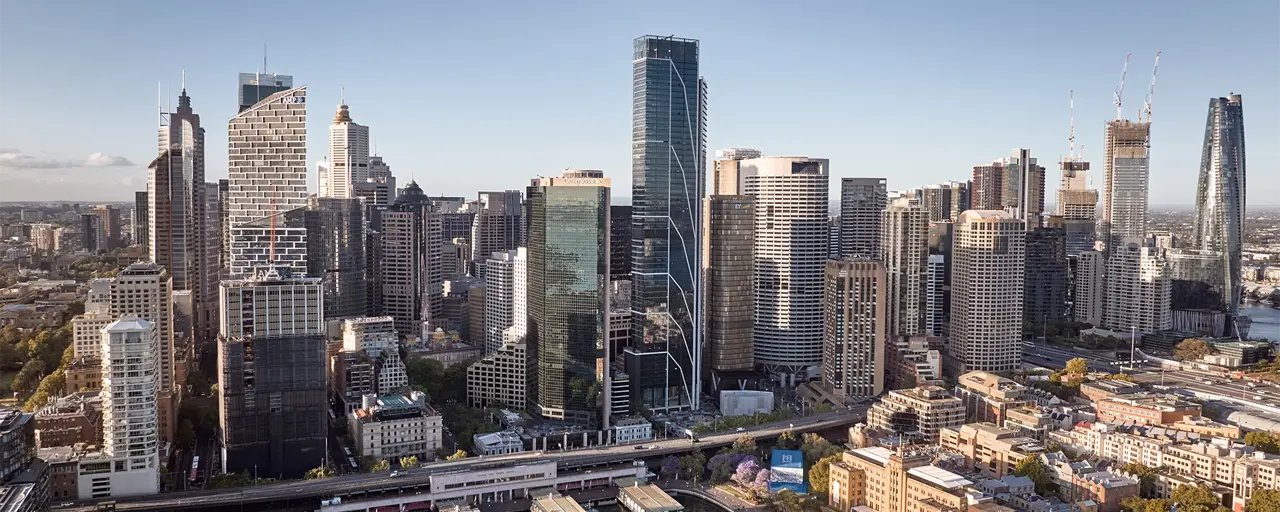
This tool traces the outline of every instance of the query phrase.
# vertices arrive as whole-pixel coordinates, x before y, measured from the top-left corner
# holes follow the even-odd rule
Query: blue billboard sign
[[[806,486],[804,478],[803,452],[796,450],[782,450],[776,449],[772,451],[769,483],[768,487],[770,492],[775,493],[785,489],[800,494],[806,493]]]

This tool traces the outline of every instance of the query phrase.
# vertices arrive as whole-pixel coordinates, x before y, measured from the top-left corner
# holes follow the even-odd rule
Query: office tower
[[[631,280],[631,253],[630,249],[632,206],[628,205],[610,205],[610,229],[611,233],[610,252],[610,280]]]
[[[409,384],[404,362],[400,358],[400,344],[392,317],[363,317],[344,320],[342,326],[343,351],[362,351],[371,358],[377,371],[375,378],[376,392],[380,395],[384,395],[408,388]]]
[[[928,221],[933,222],[946,221],[951,219],[951,205],[952,193],[949,182],[938,185],[932,185],[926,186],[920,189],[919,200],[921,205],[926,211],[928,215]]]
[[[803,157],[766,157],[743,160],[746,194],[755,198],[755,361],[769,372],[784,378],[805,372],[821,364],[823,332],[822,302],[823,276],[827,253],[827,227],[829,160]],[[846,209],[841,215],[865,216],[862,210]],[[857,246],[869,249],[877,245],[873,242]],[[883,193],[883,180],[877,180]],[[862,237],[861,226],[855,236]],[[878,240],[878,231],[871,236]]]
[[[1105,184],[1102,217],[1099,229],[1108,248],[1125,246],[1125,238],[1142,238],[1146,236],[1149,180],[1150,123],[1119,119],[1107,122],[1104,145]]]
[[[504,345],[496,352],[487,355],[467,368],[467,403],[474,408],[505,407],[522,408],[528,401],[527,370],[529,363],[526,343],[523,341]]]
[[[1024,222],[1006,211],[986,210],[972,210],[962,213],[955,226],[953,242],[950,317],[950,355],[954,360],[956,374],[977,370],[998,372],[1015,370],[1021,363],[1022,320],[1026,238]]]
[[[201,183],[199,188],[202,205],[199,212],[203,217],[196,222],[198,255],[196,261],[196,284],[193,288],[193,305],[195,314],[193,321],[194,340],[200,345],[211,348],[208,344],[216,340],[218,325],[218,288],[222,269],[223,241],[221,234],[221,218],[219,210],[224,203],[220,187],[215,183]]]
[[[828,229],[828,238],[827,249],[828,259],[840,259],[840,216],[829,216],[827,225]]]
[[[155,356],[160,342],[156,327],[151,321],[125,316],[101,330],[101,369],[103,378],[101,393],[103,454],[111,460],[102,462],[110,464],[108,472],[92,475],[86,471],[79,478],[82,498],[86,488],[95,491],[108,487],[110,497],[159,493],[159,435],[157,429],[157,396],[162,369]]]
[[[307,232],[307,275],[321,278],[323,285],[323,306],[325,318],[332,320],[360,317],[369,315],[367,299],[368,292],[365,280],[365,268],[367,263],[365,241],[365,209],[361,200],[354,198],[314,197],[309,199],[309,206],[305,213],[305,224]]]
[[[886,179],[882,178],[842,178],[841,185],[840,219],[841,223],[840,235],[841,247],[840,256],[873,259],[880,257],[879,243],[881,215],[887,203]]]
[[[1053,217],[1050,226],[1034,228],[1026,233],[1025,252],[1026,256],[1023,316],[1023,321],[1028,324],[1043,328],[1049,323],[1058,323],[1066,320],[1067,310],[1068,265],[1066,253],[1066,231],[1061,221]]]
[[[230,260],[230,232],[228,200],[230,196],[230,183],[229,179],[220,179],[217,184],[219,193],[220,201],[217,212],[219,219],[219,228],[221,236],[221,246],[219,262],[219,269],[229,268]]]
[[[950,212],[947,220],[954,223],[961,213],[972,208],[972,181],[952,181],[947,183],[950,189]]]
[[[228,221],[230,233],[229,260],[230,276],[241,277],[251,275],[257,267],[276,264],[291,266],[297,274],[306,271],[306,230],[301,218],[288,213],[306,208],[307,192],[306,139],[306,86],[277,92],[244,109],[229,120],[229,154]],[[242,87],[242,106],[246,89]]]
[[[700,207],[704,189],[706,153],[706,85],[699,73],[699,44],[697,40],[650,35],[635,39],[633,59],[632,218],[632,340],[626,368],[632,382],[632,400],[655,412],[684,408],[699,408],[701,344],[699,253]]]
[[[1090,164],[1079,157],[1068,156],[1063,158],[1060,165],[1062,174],[1060,186],[1057,192],[1056,205],[1056,212],[1062,219],[1066,233],[1066,253],[1070,258],[1094,248],[1096,226],[1098,191],[1090,188],[1087,177]]]
[[[381,233],[380,256],[377,261],[381,274],[381,298],[383,311],[394,318],[397,331],[406,336],[422,336],[423,323],[443,316],[443,273],[440,265],[442,245],[440,217],[430,204],[430,200],[416,183],[411,180],[392,206],[380,214]]]
[[[754,352],[753,348],[755,303],[754,260],[755,201],[751,196],[737,195],[712,195],[704,199],[702,250],[704,342],[706,351],[703,356],[704,378],[712,390],[729,389],[743,389],[734,378],[741,378],[754,369]]]
[[[113,205],[100,205],[92,208],[88,211],[97,218],[96,228],[98,245],[96,250],[111,250],[121,246],[121,217],[119,208]]]
[[[354,191],[355,184],[369,182],[369,127],[353,122],[345,102],[338,107],[330,128],[328,170],[327,176],[323,176],[320,185],[320,197],[347,198],[357,197]]]
[[[926,291],[928,252],[927,236],[929,211],[924,206],[912,204],[907,200],[897,199],[883,210],[879,245],[882,252],[878,259],[883,262],[886,274],[886,297],[887,333],[896,336],[917,336],[925,333],[927,295]]]
[[[172,306],[170,297],[172,292],[172,281],[165,268],[151,262],[136,262],[121,270],[111,281],[109,286],[108,313],[112,318],[135,317],[153,324],[157,333],[158,351],[153,358],[159,367],[158,382],[158,424],[160,439],[171,443],[176,429],[173,390],[175,384],[175,354],[186,353],[187,347],[176,344],[172,327]]]
[[[368,178],[363,182],[354,182],[353,187],[353,196],[365,199],[366,204],[375,207],[386,207],[393,203],[396,197],[396,180],[391,174],[390,169],[381,156],[372,155],[368,157]]]
[[[477,276],[484,277],[483,263],[492,253],[513,250],[520,246],[522,218],[521,193],[515,190],[509,190],[504,192],[479,192],[476,210],[470,237]]]
[[[152,261],[166,268],[172,278],[174,290],[189,290],[199,286],[200,252],[205,203],[200,189],[203,185],[205,166],[204,144],[205,132],[200,123],[200,116],[193,111],[190,98],[184,88],[179,97],[179,105],[176,112],[161,114],[158,130],[158,157],[149,164],[148,188],[150,229],[150,256]]]
[[[885,266],[880,261],[847,259],[843,260],[828,260],[825,265],[824,329],[822,363],[822,380],[826,389],[840,399],[846,401],[859,397],[874,397],[884,390],[885,368],[884,342],[889,331],[886,313],[888,291]]]
[[[243,112],[264,100],[277,93],[286,91],[293,88],[293,77],[288,75],[279,75],[268,73],[264,72],[256,73],[240,73],[238,79],[239,85],[238,90],[239,112]]]
[[[442,236],[445,240],[462,239],[469,248],[471,244],[472,230],[480,201],[468,201],[464,198],[431,198],[431,204],[440,212],[442,227]],[[469,258],[465,268],[469,268],[471,262]]]
[[[327,406],[325,356],[325,330],[322,306],[322,284],[319,278],[293,277],[291,267],[259,267],[249,279],[225,280],[220,285],[220,331],[217,354],[219,381],[219,414],[223,471],[228,473],[246,471],[286,478],[298,478],[308,470],[324,463],[327,431]]]
[[[1243,325],[1238,325],[1237,318],[1229,312],[1226,305],[1233,302],[1228,294],[1232,293],[1222,278],[1228,272],[1221,251],[1188,249],[1171,249],[1163,251],[1166,258],[1171,290],[1170,304],[1172,328],[1191,331],[1208,336],[1234,337]]]
[[[609,226],[610,180],[599,170],[566,170],[559,178],[535,178],[532,183],[527,272],[528,322],[528,347],[532,360],[536,361],[535,391],[530,392],[534,411],[540,416],[590,425],[597,425],[600,393],[609,383],[596,381],[596,361],[599,353],[609,360],[605,343],[608,328]],[[605,427],[610,415],[607,398],[604,407]]]
[[[1130,240],[1120,246],[1113,246],[1107,261],[1106,290],[1106,303],[1102,326],[1113,331],[1122,332],[1132,329],[1139,333],[1149,333],[1170,328],[1171,322],[1170,312],[1171,284],[1165,267],[1166,261],[1161,251],[1147,247],[1135,240]]]
[[[496,252],[486,261],[485,296],[485,337],[483,346],[486,354],[494,353],[507,343],[513,343],[524,339],[527,332],[528,311],[527,306],[527,291],[528,253],[526,247],[510,251]]]
[[[925,321],[925,334],[929,336],[941,336],[946,316],[946,295],[943,291],[947,288],[946,273],[946,256],[939,254],[929,254],[927,261],[926,292]]]
[[[150,225],[149,216],[149,191],[137,191],[135,194],[135,203],[133,212],[133,239],[135,245],[140,245],[149,250],[150,239],[149,230]]]
[[[1106,305],[1106,259],[1103,252],[1091,250],[1080,253],[1077,257],[1074,282],[1075,288],[1073,299],[1073,321],[1078,322],[1088,323],[1095,327],[1102,326],[1103,311]]]
[[[1215,305],[1215,309],[1233,316],[1238,314],[1242,286],[1241,282],[1242,232],[1245,228],[1246,204],[1246,166],[1242,100],[1241,95],[1232,93],[1229,97],[1210,99],[1197,192],[1196,208],[1192,236],[1192,248],[1215,253],[1221,260],[1221,272],[1208,277],[1207,283],[1223,291],[1222,303]]]
[[[743,191],[744,175],[740,164],[741,160],[752,158],[759,158],[763,155],[759,150],[746,148],[731,148],[727,149],[717,150],[714,165],[712,189],[708,194],[713,195],[741,195]]]
[[[1014,149],[1014,155],[995,160],[989,165],[974,166],[973,171],[973,210],[1001,210],[1007,208],[1014,208],[1014,218],[1023,220],[1028,230],[1042,224],[1041,219],[1044,213],[1045,189],[1045,169],[1037,164],[1036,159],[1031,157],[1028,149]]]

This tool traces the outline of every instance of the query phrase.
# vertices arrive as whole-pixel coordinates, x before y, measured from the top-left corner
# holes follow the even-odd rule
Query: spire
[[[180,95],[184,96],[186,95],[185,80],[185,70],[182,70],[181,75],[181,91]]]
[[[346,105],[345,98],[345,89],[344,87],[340,87],[340,104],[345,105]]]

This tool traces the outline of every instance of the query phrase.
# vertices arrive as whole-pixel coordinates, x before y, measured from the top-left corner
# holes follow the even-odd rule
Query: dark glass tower
[[[1024,285],[1024,296],[1023,319],[1025,323],[1036,326],[1036,333],[1047,323],[1058,323],[1066,319],[1067,305],[1068,262],[1066,252],[1067,233],[1062,221],[1053,218],[1050,226],[1034,228],[1027,232],[1025,248],[1026,267]]]
[[[305,213],[305,225],[307,229],[307,275],[322,278],[323,308],[326,319],[344,319],[368,316],[368,294],[365,272],[367,260],[366,256],[364,207],[360,199],[329,198],[312,197]]]
[[[610,280],[631,280],[631,229],[632,207],[628,205],[610,205],[611,252],[610,257]]]
[[[697,40],[658,36],[643,36],[634,41],[633,70],[633,210],[631,239],[633,288],[632,346],[626,355],[628,373],[631,377],[633,400],[653,411],[697,407],[700,377],[699,261],[700,209],[703,194],[706,156],[705,139],[706,87],[699,75],[699,44]]]
[[[1245,205],[1246,177],[1242,97],[1235,93],[1226,98],[1210,99],[1197,192],[1197,199],[1192,238],[1192,248],[1213,253],[1221,262],[1219,269],[1205,285],[1222,291],[1221,302],[1214,308],[1232,315],[1237,314],[1241,287],[1241,265],[1242,233],[1246,209]]]

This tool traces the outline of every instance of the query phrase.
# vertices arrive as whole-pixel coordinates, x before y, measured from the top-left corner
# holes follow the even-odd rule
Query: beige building
[[[1201,415],[1201,406],[1195,403],[1142,393],[1137,394],[1119,395],[1104,399],[1095,403],[1099,420],[1105,422],[1131,422],[1142,425],[1162,425],[1174,423],[1188,417],[1197,417]]]
[[[855,507],[864,506],[879,512],[936,512],[965,510],[970,503],[970,481],[958,475],[931,465],[929,455],[913,453],[895,453],[882,447],[856,449],[844,454],[842,460],[830,465],[830,482],[829,505],[836,510],[850,510]]]
[[[497,351],[472,364],[467,371],[467,399],[470,406],[479,408],[503,406],[524,409],[527,399],[527,377],[528,358],[526,342],[505,344]]]
[[[959,373],[973,370],[1010,371],[1021,367],[1021,353],[1025,257],[1025,223],[1004,211],[992,210],[971,210],[963,213],[955,225],[952,243],[951,315],[950,328],[951,337],[950,354]]]
[[[414,391],[410,396],[392,395],[376,396],[367,394],[363,399],[362,407],[348,415],[348,430],[359,456],[387,460],[416,455],[422,461],[433,459],[435,451],[442,446],[443,434],[442,417],[426,403],[425,394]]]
[[[825,272],[824,327],[822,369],[823,384],[838,400],[845,401],[858,397],[878,396],[884,389],[885,360],[884,343],[886,336],[886,277],[884,264],[873,260],[827,260]]]
[[[959,427],[943,428],[940,433],[939,442],[943,449],[963,456],[968,467],[981,473],[986,477],[998,479],[1010,474],[1018,462],[1029,457],[1037,457],[1046,450],[1037,440],[1025,436],[1018,430],[998,427],[994,423],[969,423]]]
[[[954,393],[965,403],[968,422],[990,422],[996,425],[1003,425],[1008,415],[1008,411],[1035,402],[1026,394],[1027,388],[1011,380],[989,372],[981,371],[971,371],[958,377]]]
[[[1078,255],[1075,276],[1073,312],[1075,321],[1088,323],[1095,326],[1101,325],[1106,304],[1106,261],[1103,252],[1092,250],[1082,252]]]
[[[1172,282],[1168,274],[1163,251],[1143,246],[1141,240],[1128,239],[1121,246],[1112,248],[1107,265],[1106,292],[1106,304],[1102,326],[1117,332],[1133,329],[1140,333],[1149,333],[1171,328],[1170,304],[1172,289]]]
[[[880,237],[881,260],[884,264],[887,282],[886,288],[887,296],[885,312],[887,317],[888,333],[892,335],[911,336],[926,334],[926,286],[928,251],[927,241],[929,212],[923,207],[901,197],[891,203],[883,210]]]
[[[937,386],[923,386],[910,389],[891,391],[868,410],[868,425],[874,427],[903,433],[920,432],[927,440],[936,441],[941,430],[948,427],[957,427],[965,423],[965,410],[963,402],[949,394],[945,389]]]

